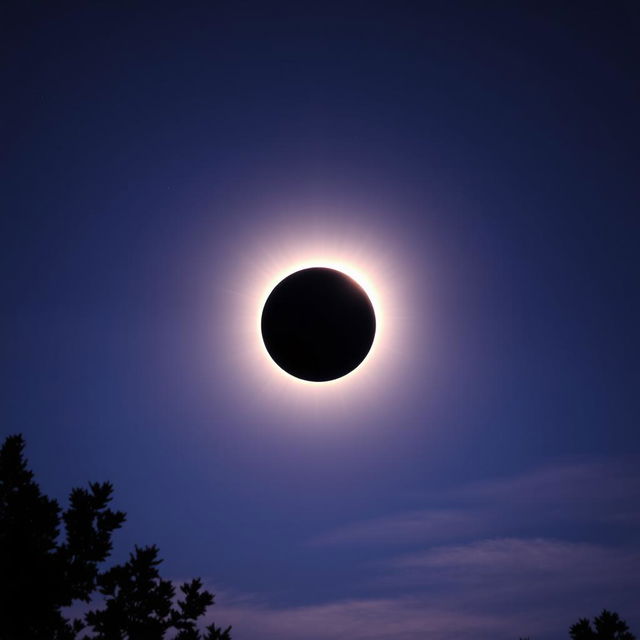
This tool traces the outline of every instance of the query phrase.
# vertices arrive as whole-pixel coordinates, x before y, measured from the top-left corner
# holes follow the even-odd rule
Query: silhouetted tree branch
[[[605,609],[598,617],[594,618],[594,629],[587,618],[581,619],[575,624],[571,626],[569,632],[572,640],[635,640],[635,636],[630,632],[627,623],[619,617],[617,613],[609,611]]]
[[[175,602],[175,588],[171,582],[160,577],[158,551],[156,546],[136,548],[127,562],[102,572],[101,566],[112,552],[112,535],[125,522],[125,513],[108,508],[114,491],[111,483],[90,483],[88,489],[72,489],[68,508],[63,513],[57,501],[43,495],[26,463],[22,435],[7,437],[0,450],[0,640],[74,640],[81,635],[82,640],[163,640],[170,631],[177,640],[230,640],[230,627],[224,630],[211,625],[203,632],[198,631],[197,622],[213,603],[213,595],[202,588],[202,582],[198,578],[180,586],[183,598]],[[67,620],[61,611],[75,602],[90,603],[96,592],[103,597],[104,607],[87,612],[83,620]],[[64,537],[60,536],[61,521],[64,525]]]

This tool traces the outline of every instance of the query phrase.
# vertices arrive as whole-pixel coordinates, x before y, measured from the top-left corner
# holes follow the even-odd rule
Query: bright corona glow
[[[216,352],[225,354],[224,365],[230,392],[242,407],[268,417],[285,416],[289,422],[317,418],[324,424],[366,411],[383,410],[383,403],[401,392],[409,370],[416,370],[411,361],[421,357],[425,323],[411,322],[416,315],[409,301],[415,302],[414,283],[403,263],[409,254],[391,229],[377,228],[366,222],[360,223],[352,215],[347,223],[338,215],[331,217],[325,213],[301,219],[294,215],[276,220],[269,218],[262,229],[254,228],[236,241],[242,251],[234,255],[235,261],[228,270],[223,302],[218,307],[226,310]],[[370,351],[360,365],[343,377],[323,382],[302,380],[281,369],[268,353],[261,334],[261,316],[266,300],[274,288],[290,274],[311,267],[327,267],[344,273],[360,285],[369,297],[375,312],[376,332]]]

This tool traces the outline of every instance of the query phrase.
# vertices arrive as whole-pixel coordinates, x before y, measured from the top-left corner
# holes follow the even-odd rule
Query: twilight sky
[[[29,459],[45,491],[59,498],[90,480],[111,480],[116,486],[115,506],[128,512],[128,524],[117,534],[115,559],[124,558],[134,544],[159,544],[167,578],[202,576],[218,595],[211,615],[219,625],[233,624],[235,640],[407,640],[560,638],[577,618],[614,608],[640,633],[640,431],[640,316],[639,117],[640,11],[636,2],[362,2],[8,3],[2,7],[0,289],[0,436],[21,431],[27,439]],[[341,384],[303,385],[279,373],[261,348],[256,321],[268,287],[301,264],[342,265],[361,276],[383,323],[369,360]]]

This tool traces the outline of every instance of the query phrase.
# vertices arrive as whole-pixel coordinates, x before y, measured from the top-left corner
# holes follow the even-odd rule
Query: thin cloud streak
[[[441,540],[462,531],[470,533],[481,533],[484,528],[477,514],[457,509],[434,509],[430,510],[416,510],[351,524],[319,536],[309,542],[314,546],[369,543],[407,543],[422,539]]]
[[[406,597],[355,599],[291,608],[271,608],[257,600],[253,601],[244,598],[239,601],[220,599],[215,618],[236,620],[234,627],[235,633],[246,640],[325,640],[330,637],[348,637],[357,640],[380,640],[392,638],[396,640],[417,640],[427,637],[437,640],[453,637],[460,638],[509,637],[518,626],[517,620],[508,616],[498,616],[479,613],[463,613],[456,609],[433,606],[424,597]]]
[[[406,586],[428,586],[443,589],[452,587],[459,591],[464,587],[472,590],[474,602],[481,599],[485,606],[492,603],[492,599],[498,592],[501,596],[493,605],[505,604],[505,593],[508,601],[531,602],[537,595],[549,600],[554,593],[583,593],[594,589],[600,593],[613,594],[640,587],[640,551],[635,548],[615,548],[599,545],[538,538],[534,539],[505,538],[476,541],[465,545],[444,546],[397,557],[384,563],[390,571],[385,577],[387,584]]]
[[[408,543],[433,544],[445,541],[464,541],[475,538],[521,534],[522,530],[531,530],[533,536],[538,535],[542,523],[546,528],[569,523],[573,526],[590,523],[622,528],[629,535],[632,530],[640,530],[640,514],[636,506],[640,503],[640,465],[637,460],[620,460],[571,462],[552,466],[510,478],[481,482],[444,492],[429,499],[437,506],[388,515],[368,520],[351,523],[313,538],[310,542],[313,546],[352,544],[404,544]],[[444,509],[436,505],[443,501],[456,506]]]
[[[408,592],[398,596],[342,600],[292,608],[273,608],[256,598],[219,593],[214,620],[234,620],[238,635],[248,640],[313,640],[330,637],[350,637],[359,640],[379,640],[385,638],[404,640],[460,638],[512,640],[520,635],[533,635],[541,639],[558,637],[579,617],[606,606],[623,611],[632,625],[640,622],[633,617],[636,594],[640,588],[640,553],[634,550],[618,550],[596,545],[540,539],[493,539],[462,545],[441,547],[421,553],[402,556],[387,563],[385,576],[378,585],[397,593]]]
[[[368,545],[379,557],[363,564],[370,578],[359,586],[367,596],[284,608],[273,607],[259,598],[220,593],[215,618],[233,620],[239,637],[249,640],[320,640],[329,637],[351,637],[357,640],[448,640],[453,637],[472,640],[509,640],[528,635],[540,640],[549,640],[565,635],[569,625],[580,617],[591,615],[605,607],[620,611],[634,629],[640,626],[640,615],[636,613],[636,594],[640,592],[640,550],[637,541],[640,519],[636,512],[640,496],[640,472],[632,459],[570,461],[509,478],[480,482],[439,494],[430,501],[434,506],[351,523],[320,535],[306,543],[329,550],[336,545]],[[619,543],[600,544],[592,531],[604,528],[610,541],[612,531]]]

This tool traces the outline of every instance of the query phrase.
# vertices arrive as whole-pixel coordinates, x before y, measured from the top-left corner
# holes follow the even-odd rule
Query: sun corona
[[[375,410],[393,395],[401,393],[409,372],[408,359],[418,357],[418,332],[410,312],[411,270],[402,268],[406,255],[393,229],[374,229],[371,225],[348,224],[336,217],[324,215],[301,220],[284,216],[278,222],[270,218],[262,228],[255,228],[236,243],[244,249],[234,256],[223,298],[228,310],[218,352],[224,353],[230,393],[237,394],[238,402],[252,410],[304,423],[312,414],[323,420],[347,420],[358,411]],[[354,281],[362,290],[370,303],[375,322],[370,344],[341,375],[319,375],[314,378],[293,374],[278,364],[265,343],[262,323],[265,304],[276,287],[290,275],[309,269],[333,270]]]

